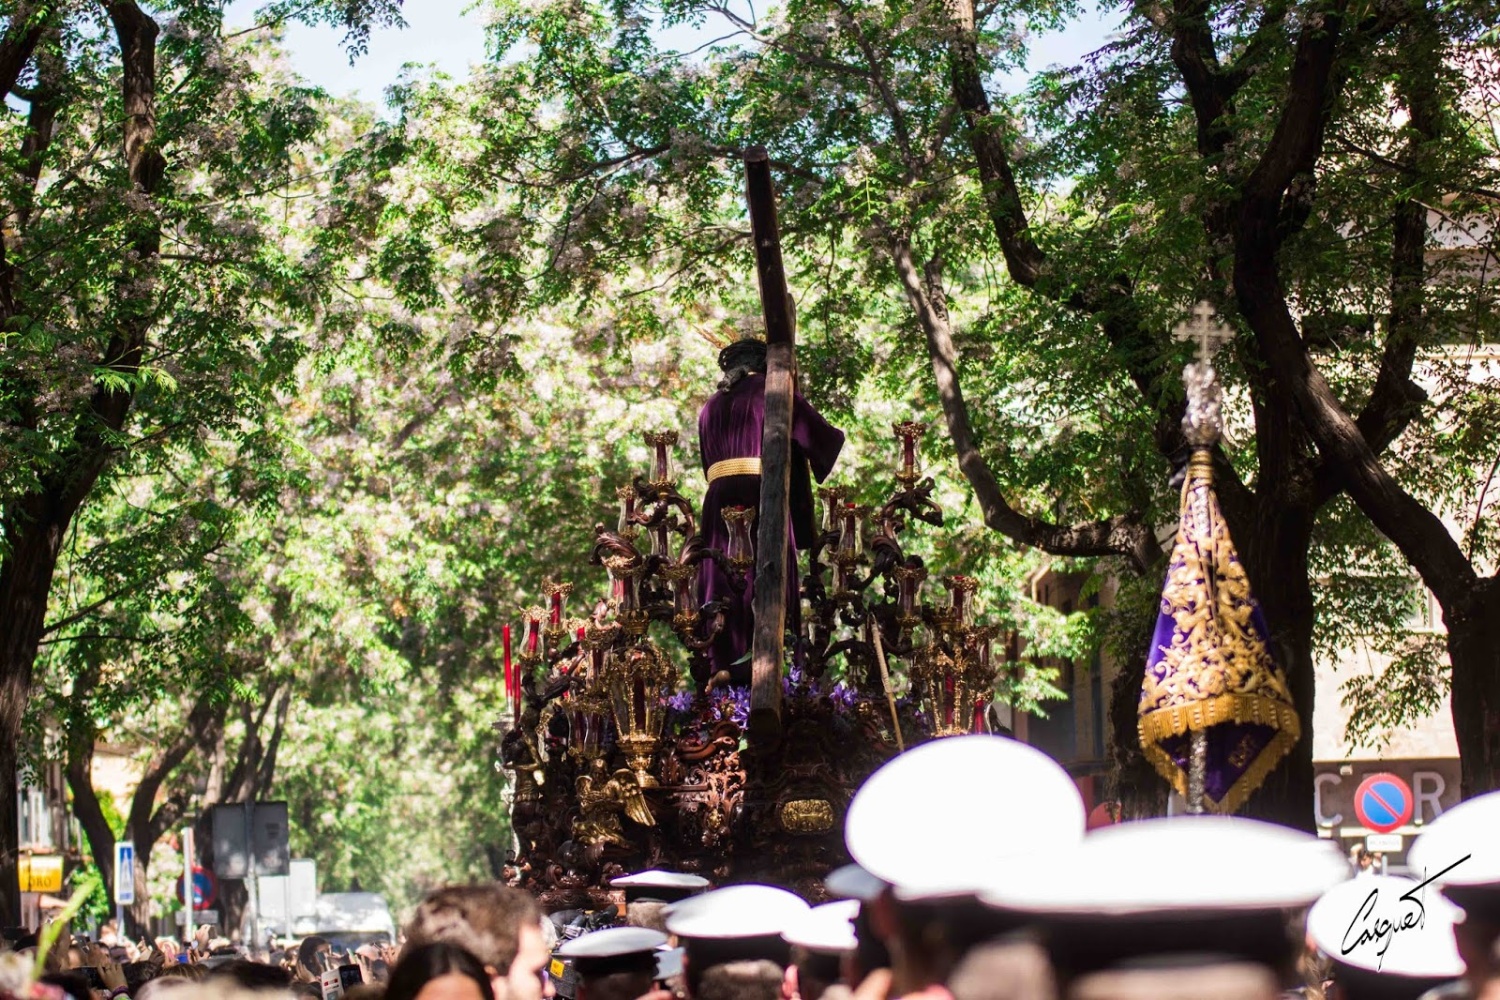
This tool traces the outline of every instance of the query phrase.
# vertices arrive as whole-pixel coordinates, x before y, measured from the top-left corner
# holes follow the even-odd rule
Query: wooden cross
[[[761,459],[762,465],[753,627],[749,738],[763,747],[775,744],[781,737],[781,707],[788,548],[790,475],[795,377],[795,317],[782,259],[774,189],[767,150],[753,146],[745,152],[747,197],[766,332],[767,362]]]
[[[1173,329],[1173,337],[1179,341],[1196,341],[1198,346],[1197,354],[1199,362],[1210,363],[1219,349],[1233,337],[1233,329],[1218,320],[1212,305],[1207,300],[1200,300],[1193,309],[1190,317]]]

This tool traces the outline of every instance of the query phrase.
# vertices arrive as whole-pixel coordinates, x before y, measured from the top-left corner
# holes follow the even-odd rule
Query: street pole
[[[1205,793],[1207,761],[1207,732],[1200,729],[1191,731],[1189,773],[1187,803],[1187,810],[1190,815],[1201,815],[1205,813],[1204,797]]]
[[[184,949],[191,947],[194,934],[194,892],[193,872],[194,864],[194,850],[193,829],[189,827],[184,830],[183,838],[184,852],[183,896],[185,901],[186,915],[184,930]]]
[[[260,943],[259,929],[258,888],[258,855],[255,844],[254,803],[248,800],[245,804],[246,830],[246,843],[249,856],[248,860],[247,883],[251,916],[251,934],[249,943],[249,952],[253,959],[257,954]]]

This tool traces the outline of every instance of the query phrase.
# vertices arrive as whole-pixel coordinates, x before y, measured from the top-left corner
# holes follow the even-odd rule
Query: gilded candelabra
[[[644,435],[653,455],[647,473],[615,491],[620,506],[614,530],[597,527],[592,561],[606,569],[610,589],[587,620],[568,619],[564,613],[573,585],[548,579],[542,586],[545,603],[524,610],[520,659],[522,697],[546,708],[516,718],[524,745],[506,756],[506,765],[516,772],[518,794],[536,797],[534,760],[547,760],[548,722],[559,714],[568,721],[567,755],[589,779],[596,811],[603,808],[597,788],[628,781],[640,788],[655,787],[654,762],[660,747],[666,700],[674,693],[678,676],[667,657],[651,638],[651,622],[664,622],[696,658],[702,658],[723,627],[723,605],[701,603],[698,586],[701,564],[713,560],[739,588],[754,560],[752,535],[754,508],[732,507],[723,512],[730,539],[725,552],[709,547],[698,533],[695,509],[679,492],[671,450],[679,438],[674,431]],[[618,753],[626,765],[601,785],[594,772],[606,768],[611,753]]]
[[[899,537],[913,521],[942,525],[942,514],[931,498],[934,481],[919,474],[918,443],[926,425],[905,421],[891,427],[898,443],[894,493],[878,508],[856,504],[848,487],[830,486],[818,490],[823,507],[822,532],[811,553],[811,566],[803,588],[810,601],[806,655],[813,674],[821,674],[831,660],[842,655],[851,666],[864,667],[862,686],[873,693],[883,690],[895,724],[896,709],[892,678],[905,674],[908,694],[921,710],[932,735],[945,736],[982,729],[997,672],[990,647],[999,630],[974,623],[976,580],[958,575],[942,578],[950,597],[943,607],[922,602],[922,589],[930,574],[922,558],[905,553]],[[824,588],[823,572],[828,563],[832,568],[832,591]]]
[[[566,762],[574,771],[575,836],[595,851],[625,843],[622,820],[654,824],[645,793],[656,794],[668,701],[680,686],[677,671],[653,638],[652,625],[660,622],[691,654],[700,686],[706,677],[707,651],[724,626],[724,603],[701,601],[699,576],[705,563],[713,563],[740,590],[754,562],[753,507],[729,506],[721,512],[728,538],[722,550],[708,545],[698,530],[696,510],[679,492],[671,450],[678,436],[669,432],[645,435],[653,457],[645,474],[617,490],[618,516],[613,525],[596,527],[592,561],[607,571],[609,588],[584,620],[566,617],[572,584],[547,579],[540,604],[523,610],[519,689],[528,709],[518,712],[503,763],[516,773],[517,802],[538,804],[545,772]],[[807,631],[793,647],[794,661],[815,678],[842,656],[852,682],[876,705],[887,704],[898,744],[901,740],[897,695],[904,676],[906,695],[930,736],[946,736],[981,729],[996,675],[991,647],[998,630],[974,622],[978,581],[962,576],[942,576],[948,602],[940,606],[922,600],[929,569],[919,556],[905,552],[900,537],[914,522],[942,525],[943,515],[931,497],[935,482],[920,475],[917,447],[925,425],[906,421],[892,426],[898,442],[894,492],[878,507],[858,502],[849,486],[829,485],[817,491],[824,510],[802,585]],[[553,724],[559,718],[567,722],[566,741]]]

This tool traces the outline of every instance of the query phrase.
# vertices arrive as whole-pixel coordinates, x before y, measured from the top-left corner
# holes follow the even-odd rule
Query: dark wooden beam
[[[788,564],[790,458],[795,378],[795,328],[792,301],[788,292],[781,251],[774,193],[767,150],[753,146],[745,152],[747,196],[768,348],[763,434],[761,454],[762,469],[754,607],[750,739],[763,745],[776,742],[781,734],[781,709]]]

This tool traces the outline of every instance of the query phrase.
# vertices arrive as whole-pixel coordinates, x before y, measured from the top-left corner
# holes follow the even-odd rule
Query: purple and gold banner
[[[1299,739],[1300,723],[1283,675],[1268,652],[1266,623],[1237,555],[1213,490],[1211,454],[1199,449],[1191,459],[1183,489],[1180,524],[1166,580],[1139,704],[1139,729],[1144,754],[1175,789],[1187,796],[1193,731],[1206,732],[1207,754],[1203,805],[1207,811],[1228,814],[1237,810]]]

